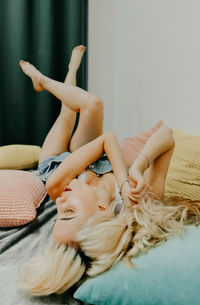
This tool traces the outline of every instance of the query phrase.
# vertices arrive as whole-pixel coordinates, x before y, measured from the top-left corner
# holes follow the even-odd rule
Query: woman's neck
[[[114,175],[111,173],[107,173],[109,174],[104,174],[102,178],[97,178],[97,180],[94,180],[93,184],[91,184],[91,188],[92,186],[96,192],[98,200],[98,201],[103,203],[109,206],[111,203],[116,197],[116,185]]]

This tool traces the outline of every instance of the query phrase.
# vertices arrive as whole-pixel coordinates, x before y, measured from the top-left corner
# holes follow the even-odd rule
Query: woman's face
[[[58,243],[67,244],[72,243],[75,239],[76,233],[80,230],[82,225],[87,222],[90,216],[91,216],[96,212],[98,208],[97,203],[97,197],[96,193],[94,189],[83,182],[77,179],[73,179],[70,183],[65,189],[67,189],[56,200],[57,209],[58,213],[58,219],[57,219],[54,227],[53,232],[54,241]]]

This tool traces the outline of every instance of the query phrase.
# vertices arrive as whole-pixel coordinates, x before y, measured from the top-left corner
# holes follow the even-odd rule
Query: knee
[[[91,104],[90,102],[90,107],[96,109],[102,109],[103,107],[103,102],[99,97],[95,96],[94,95],[94,99],[93,97]]]
[[[86,105],[87,110],[95,111],[99,111],[103,110],[103,102],[99,97],[95,96],[93,96],[90,100],[89,102],[88,100],[87,107]]]

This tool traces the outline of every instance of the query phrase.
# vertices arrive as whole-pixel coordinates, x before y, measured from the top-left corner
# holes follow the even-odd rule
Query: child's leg
[[[30,64],[26,62],[21,61],[20,64],[24,73],[28,75],[32,79],[35,90],[40,91],[44,89],[50,92],[63,102],[63,104],[75,112],[80,112],[79,124],[70,144],[70,150],[73,151],[85,144],[91,141],[102,134],[103,120],[103,107],[102,103],[100,99],[94,95],[85,91],[80,88],[69,85],[64,84],[53,80],[41,74],[35,67]],[[54,140],[55,135],[52,139],[52,143]],[[68,128],[68,123],[65,127]],[[51,147],[55,146],[53,143]],[[72,131],[70,130],[70,136]]]
[[[52,127],[49,132],[43,144],[42,149],[40,154],[39,163],[40,163],[49,156],[53,155],[57,155],[62,153],[68,150],[69,143],[71,135],[74,125],[76,117],[76,113],[63,104],[61,106],[61,110],[60,114]],[[83,55],[86,47],[79,46],[73,50],[69,66],[69,70],[64,83],[67,85],[71,85],[76,86],[76,73],[79,67]]]

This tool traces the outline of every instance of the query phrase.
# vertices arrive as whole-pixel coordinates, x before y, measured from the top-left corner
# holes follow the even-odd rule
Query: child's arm
[[[101,157],[104,152],[106,153],[109,160],[113,168],[114,172],[119,188],[123,182],[123,181],[127,179],[127,173],[125,163],[122,155],[121,150],[115,135],[112,133],[107,133],[81,147],[69,155],[60,165],[53,173],[48,179],[46,184],[47,190],[52,199],[55,201],[56,198],[60,196],[63,191],[65,186],[70,183],[71,180],[81,173],[91,164]]]

